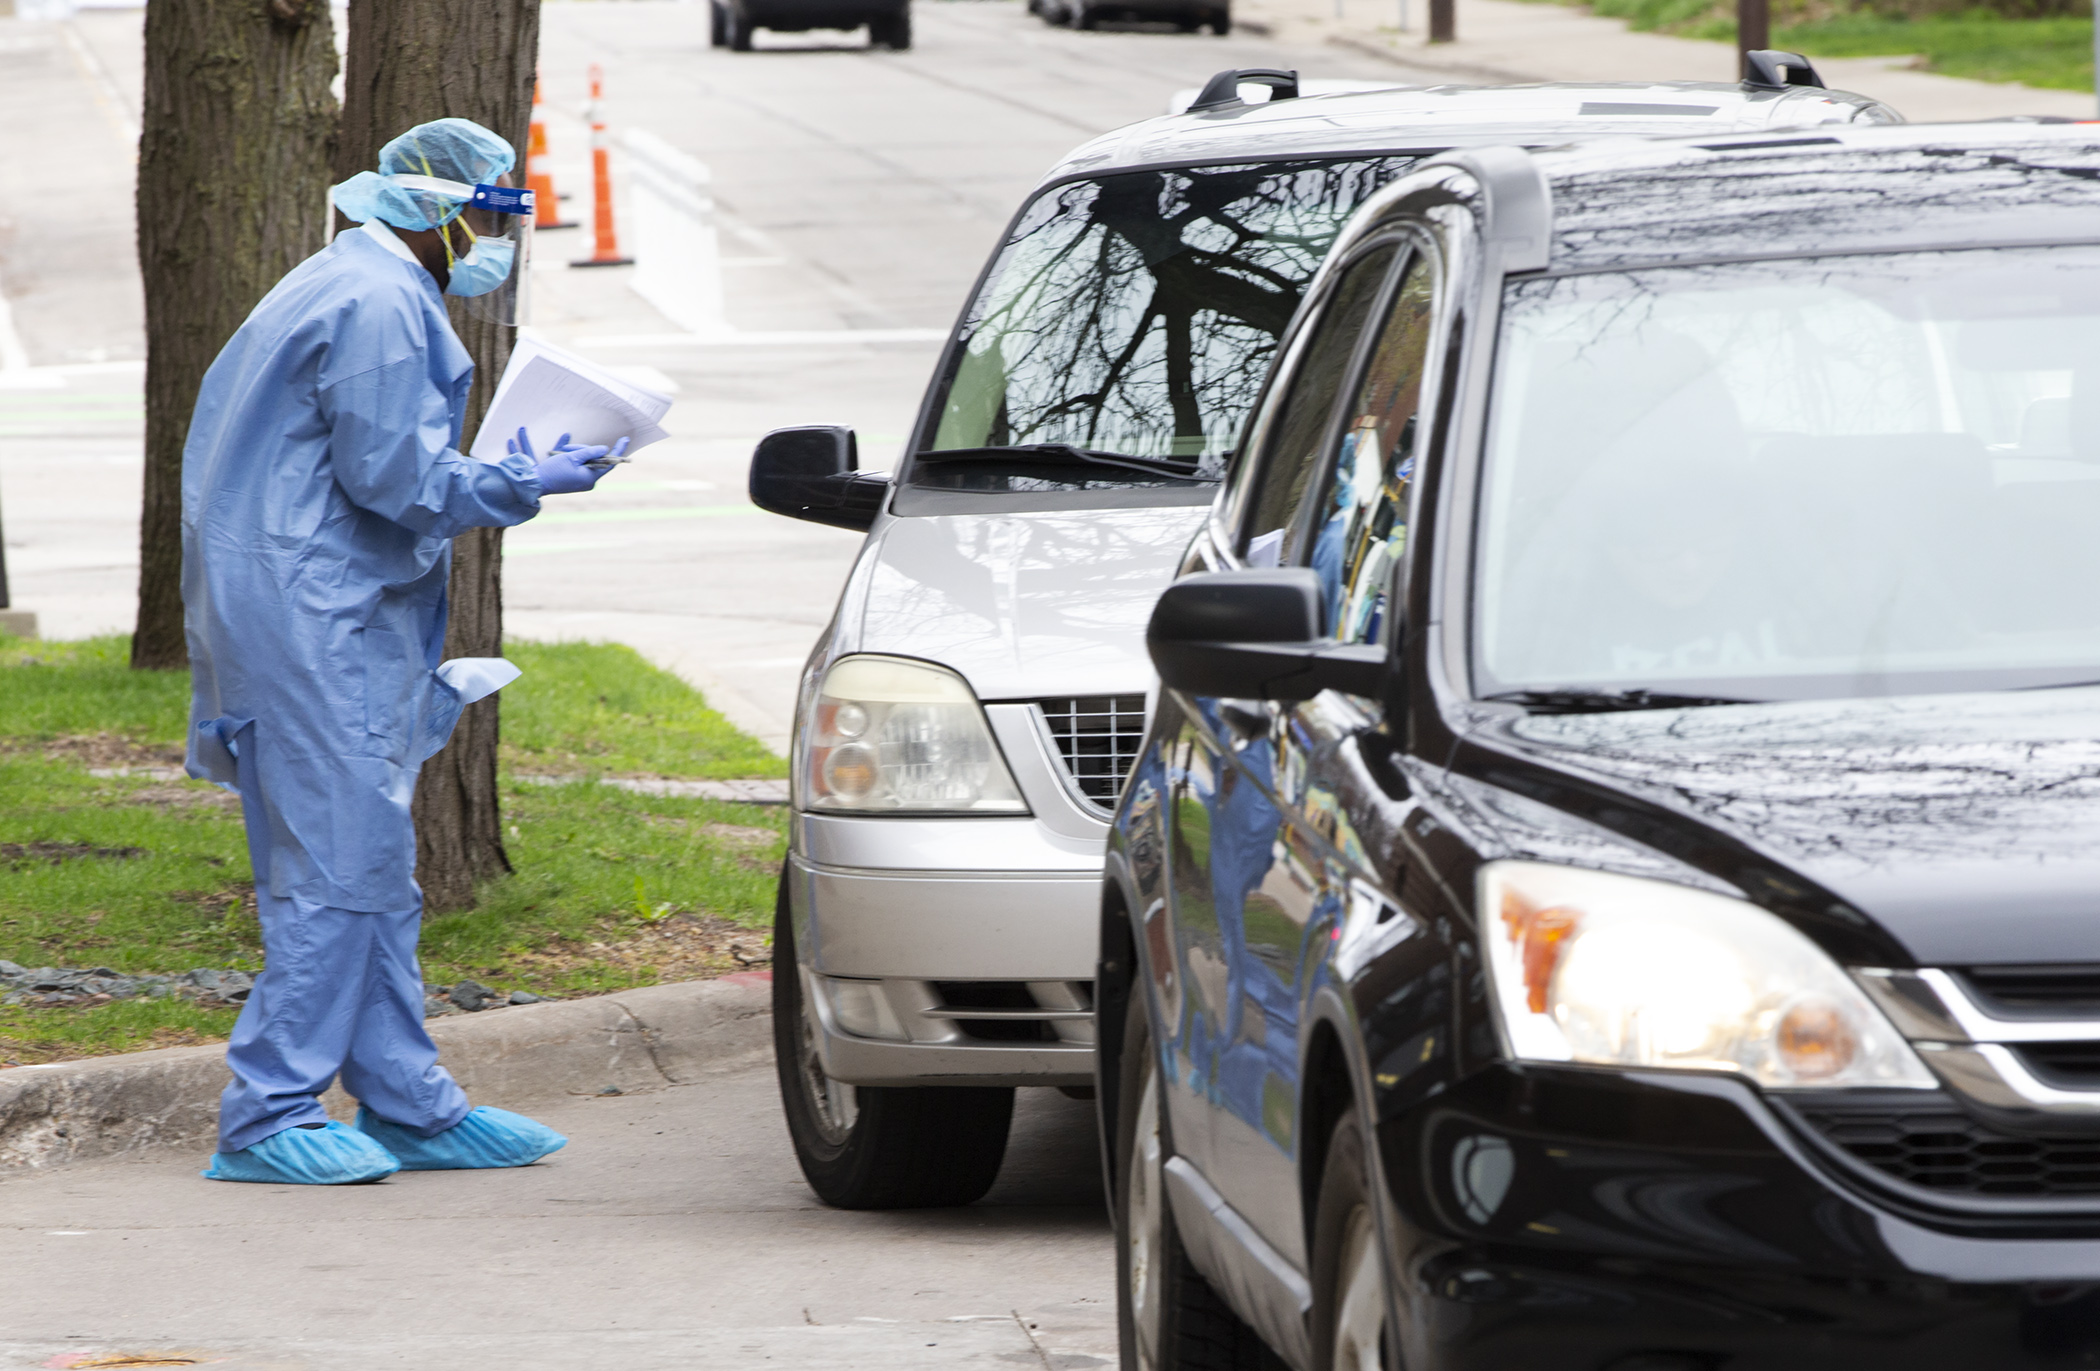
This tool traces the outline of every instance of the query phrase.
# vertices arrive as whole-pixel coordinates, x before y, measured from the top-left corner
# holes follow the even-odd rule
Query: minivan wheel
[[[1282,1371],[1283,1364],[1248,1326],[1237,1317],[1190,1262],[1180,1242],[1165,1191],[1165,1164],[1172,1154],[1156,1062],[1141,1001],[1134,995],[1128,1014],[1119,1069],[1121,1110],[1118,1146],[1118,1192],[1115,1198],[1118,1239],[1118,1319],[1122,1366],[1130,1371]]]
[[[1210,27],[1215,36],[1227,36],[1231,32],[1232,22],[1229,13],[1219,13],[1210,20]]]
[[[796,956],[786,868],[776,901],[772,990],[776,1067],[785,1117],[797,1160],[812,1190],[827,1204],[852,1210],[965,1206],[984,1196],[996,1179],[1006,1147],[1014,1101],[1012,1087],[858,1087],[831,1079],[822,1068],[815,1011],[806,998],[805,973]]]
[[[1370,1182],[1360,1115],[1353,1107],[1338,1121],[1329,1144],[1315,1218],[1313,1253],[1314,1368],[1318,1371],[1384,1371],[1399,1364],[1389,1354],[1385,1266],[1371,1205]]]

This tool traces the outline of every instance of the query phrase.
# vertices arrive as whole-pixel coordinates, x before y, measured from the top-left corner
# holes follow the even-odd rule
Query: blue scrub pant
[[[427,1137],[457,1124],[471,1109],[464,1092],[437,1060],[437,1048],[425,1029],[423,981],[416,956],[421,908],[375,913],[339,909],[271,895],[259,879],[257,894],[266,962],[237,1020],[226,1055],[234,1078],[221,1096],[220,1151],[239,1151],[293,1126],[328,1121],[318,1098],[340,1074],[344,1089],[380,1117]],[[240,765],[240,783],[251,852],[258,875],[268,871],[269,803],[249,765]]]

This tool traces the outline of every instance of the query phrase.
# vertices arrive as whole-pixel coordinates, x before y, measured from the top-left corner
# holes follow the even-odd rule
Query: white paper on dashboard
[[[629,454],[667,436],[659,423],[672,405],[671,397],[617,375],[573,353],[534,337],[518,340],[469,455],[489,462],[503,457],[508,441],[524,427],[536,453],[544,457],[565,432],[574,445],[609,445],[622,437],[630,437]]]

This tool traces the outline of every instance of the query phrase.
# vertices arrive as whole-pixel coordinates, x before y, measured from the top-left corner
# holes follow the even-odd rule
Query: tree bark
[[[181,595],[181,461],[191,413],[205,370],[253,307],[283,275],[322,246],[337,113],[330,85],[337,64],[327,0],[183,0],[151,5],[146,14],[144,92],[137,183],[137,230],[148,338],[145,468],[138,611],[130,661],[135,668],[181,668],[187,663]]]
[[[522,152],[528,134],[539,27],[538,0],[350,0],[342,125],[336,179],[376,167],[378,150],[386,141],[416,124],[441,117],[466,117],[494,130]],[[472,907],[477,882],[511,870],[502,839],[497,786],[498,702],[494,695],[466,709],[450,745],[424,765],[414,800],[419,882],[431,911]],[[501,655],[501,529],[474,531],[455,540],[446,657]],[[454,300],[453,323],[477,367],[462,444],[470,444],[512,348],[512,330],[468,317]]]

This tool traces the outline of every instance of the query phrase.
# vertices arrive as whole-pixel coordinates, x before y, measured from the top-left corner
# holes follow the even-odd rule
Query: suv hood
[[[1889,931],[1922,965],[2100,961],[2100,687],[2041,691],[1904,697],[1522,718],[1488,725],[1483,737],[1592,786],[1518,784],[1538,799],[1743,885],[1743,867],[1690,825],[1660,825],[1594,794],[1595,781],[1716,830],[1815,882]]]
[[[1210,509],[1208,505],[893,518],[877,531],[871,547],[856,651],[891,653],[937,661],[961,672],[982,700],[1032,699],[1069,695],[1149,692],[1155,677],[1143,641],[1150,612]]]

